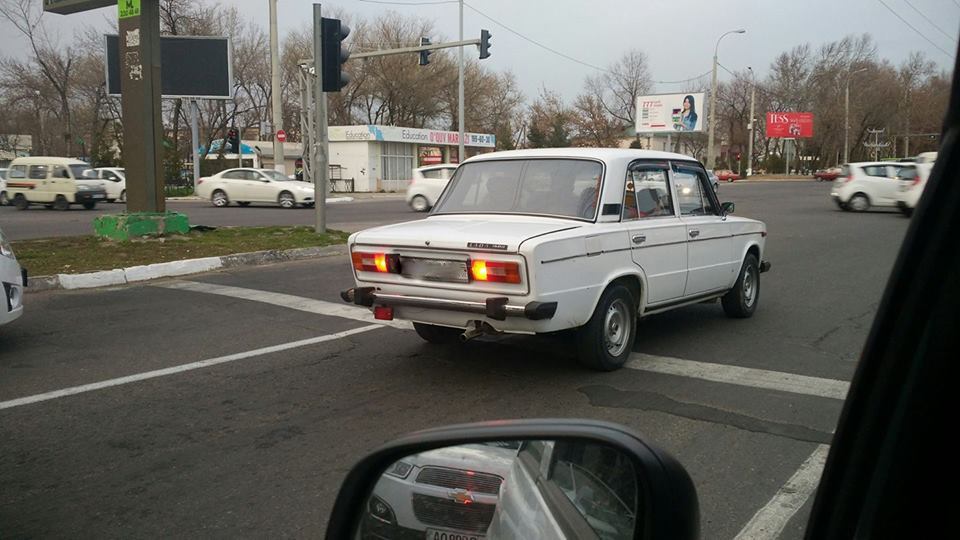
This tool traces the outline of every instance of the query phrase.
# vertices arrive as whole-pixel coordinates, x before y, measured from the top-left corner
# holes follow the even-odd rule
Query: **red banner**
[[[769,138],[809,138],[813,137],[813,113],[807,112],[768,112],[766,115],[766,136]]]

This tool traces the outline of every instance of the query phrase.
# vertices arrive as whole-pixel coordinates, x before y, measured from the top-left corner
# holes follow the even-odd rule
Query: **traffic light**
[[[227,144],[226,148],[228,153],[240,154],[240,146],[239,131],[235,128],[230,128],[227,133]]]
[[[491,35],[488,30],[481,30],[480,46],[480,52],[479,59],[487,59],[490,55],[489,48],[490,50],[490,41]]]
[[[322,88],[323,92],[338,92],[349,83],[349,76],[342,71],[343,65],[349,57],[349,51],[344,47],[342,42],[349,35],[350,29],[338,19],[322,18],[322,58],[321,62]]]
[[[427,50],[425,51],[419,51],[419,66],[429,65],[429,57],[432,51]],[[429,37],[421,37],[419,42],[419,46],[423,46],[431,44]]]

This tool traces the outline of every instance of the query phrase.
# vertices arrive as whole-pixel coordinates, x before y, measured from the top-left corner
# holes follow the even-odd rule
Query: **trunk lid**
[[[498,251],[516,253],[521,243],[531,238],[579,227],[584,224],[571,220],[509,215],[480,214],[468,215],[431,216],[427,219],[379,227],[362,231],[354,239],[359,244],[412,247],[432,249]]]

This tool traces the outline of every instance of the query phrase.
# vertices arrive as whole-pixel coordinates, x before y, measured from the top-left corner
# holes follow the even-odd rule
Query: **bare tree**
[[[652,86],[652,80],[646,56],[643,52],[634,49],[627,52],[605,72],[597,76],[588,78],[586,84],[587,91],[607,114],[618,120],[622,125],[635,125],[635,118],[637,97],[649,93]]]

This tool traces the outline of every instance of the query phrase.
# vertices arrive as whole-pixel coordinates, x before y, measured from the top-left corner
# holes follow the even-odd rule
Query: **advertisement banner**
[[[643,96],[638,96],[636,104],[636,133],[697,132],[702,132],[706,119],[706,104],[703,93],[694,93],[690,94],[666,94]]]
[[[329,126],[328,131],[329,141],[352,141],[361,140],[410,143],[428,145],[447,145],[454,146],[459,144],[459,132],[377,125],[362,125],[360,126]],[[464,146],[494,148],[497,140],[493,134],[464,133]]]
[[[813,138],[813,113],[809,112],[766,112],[766,137],[771,138]]]

